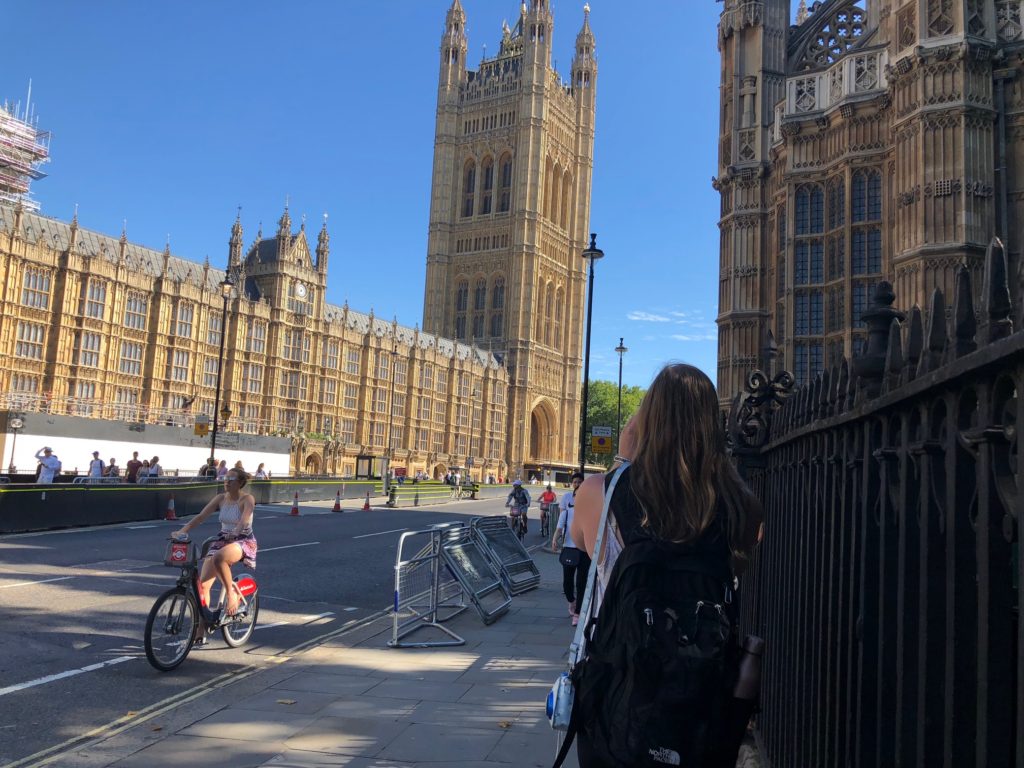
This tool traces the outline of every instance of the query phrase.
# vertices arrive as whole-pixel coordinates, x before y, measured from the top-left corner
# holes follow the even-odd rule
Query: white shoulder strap
[[[594,555],[588,575],[586,590],[579,614],[580,618],[573,641],[569,649],[569,665],[570,671],[584,654],[586,638],[585,631],[591,615],[597,576],[599,559],[601,558],[611,501],[616,486],[618,481],[629,462],[623,462],[612,475],[610,483],[604,495],[603,507],[594,549]]]

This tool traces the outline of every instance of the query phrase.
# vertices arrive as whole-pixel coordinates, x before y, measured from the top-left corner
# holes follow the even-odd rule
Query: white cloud
[[[658,315],[642,311],[632,311],[627,314],[627,319],[635,321],[654,322],[671,322],[670,318],[662,315]]]
[[[674,334],[670,336],[671,339],[679,341],[688,342],[717,341],[717,333],[699,333],[697,334]]]

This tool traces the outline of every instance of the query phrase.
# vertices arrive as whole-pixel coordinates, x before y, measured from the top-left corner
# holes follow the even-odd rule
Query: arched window
[[[559,287],[556,292],[554,308],[554,345],[559,348],[563,342],[562,329],[563,308],[565,296],[563,287]]]
[[[491,307],[490,336],[495,337],[501,336],[503,332],[503,312],[505,293],[505,282],[503,277],[498,277],[494,279],[491,290]]]
[[[544,197],[543,210],[545,218],[550,220],[553,205],[554,185],[554,174],[552,161],[549,157],[546,161],[544,188]]]
[[[462,217],[471,217],[474,212],[474,204],[476,180],[476,167],[474,162],[471,160],[466,163],[464,170],[463,183],[463,198]]]
[[[482,184],[480,214],[490,214],[492,209],[492,199],[494,184],[494,165],[492,157],[486,157],[481,164]]]
[[[553,317],[554,293],[554,287],[549,283],[546,289],[544,312],[545,327],[544,328],[544,344],[548,346],[552,345]]]
[[[498,213],[507,212],[510,210],[510,203],[512,180],[512,158],[510,154],[506,154],[501,157],[500,166],[499,197],[498,206]]]
[[[872,221],[877,221],[881,219],[881,174],[876,170],[859,170],[853,174],[852,185],[852,223],[858,223]]]
[[[474,310],[473,319],[473,330],[472,334],[473,338],[483,338],[485,329],[486,290],[486,280],[480,277],[476,282],[474,288],[474,295],[473,306]]]
[[[568,227],[569,213],[571,204],[573,187],[571,174],[567,170],[564,175],[561,190],[561,212],[560,223],[563,229]]]
[[[535,311],[531,312],[534,323],[534,340],[539,343],[543,340],[544,317],[542,312],[544,297],[544,281],[541,279],[538,286],[534,301],[534,305]]]
[[[556,163],[552,176],[552,186],[551,205],[548,212],[548,218],[552,223],[557,224],[560,211],[560,203],[562,192],[562,186],[561,182],[562,174],[560,166]]]
[[[457,284],[455,298],[455,337],[458,339],[465,339],[466,335],[467,311],[468,307],[469,285],[468,280],[460,280]]]
[[[876,274],[882,272],[881,201],[881,172],[873,169],[862,169],[854,173],[851,186],[851,222],[853,226],[851,236],[851,273],[855,275]]]

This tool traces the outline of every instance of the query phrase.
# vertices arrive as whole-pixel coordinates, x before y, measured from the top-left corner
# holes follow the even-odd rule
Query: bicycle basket
[[[197,561],[197,549],[195,544],[190,541],[179,541],[169,540],[165,552],[164,565],[171,567],[183,567],[195,565]]]

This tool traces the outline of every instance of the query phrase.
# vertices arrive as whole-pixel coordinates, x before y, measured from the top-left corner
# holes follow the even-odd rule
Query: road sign
[[[200,413],[196,418],[194,426],[194,434],[201,437],[205,437],[209,431],[209,417]]]
[[[591,452],[595,454],[608,454],[612,453],[612,441],[610,437],[596,436],[592,436],[591,441]]]
[[[591,432],[593,437],[612,437],[612,431],[611,427],[603,426],[591,426]]]

